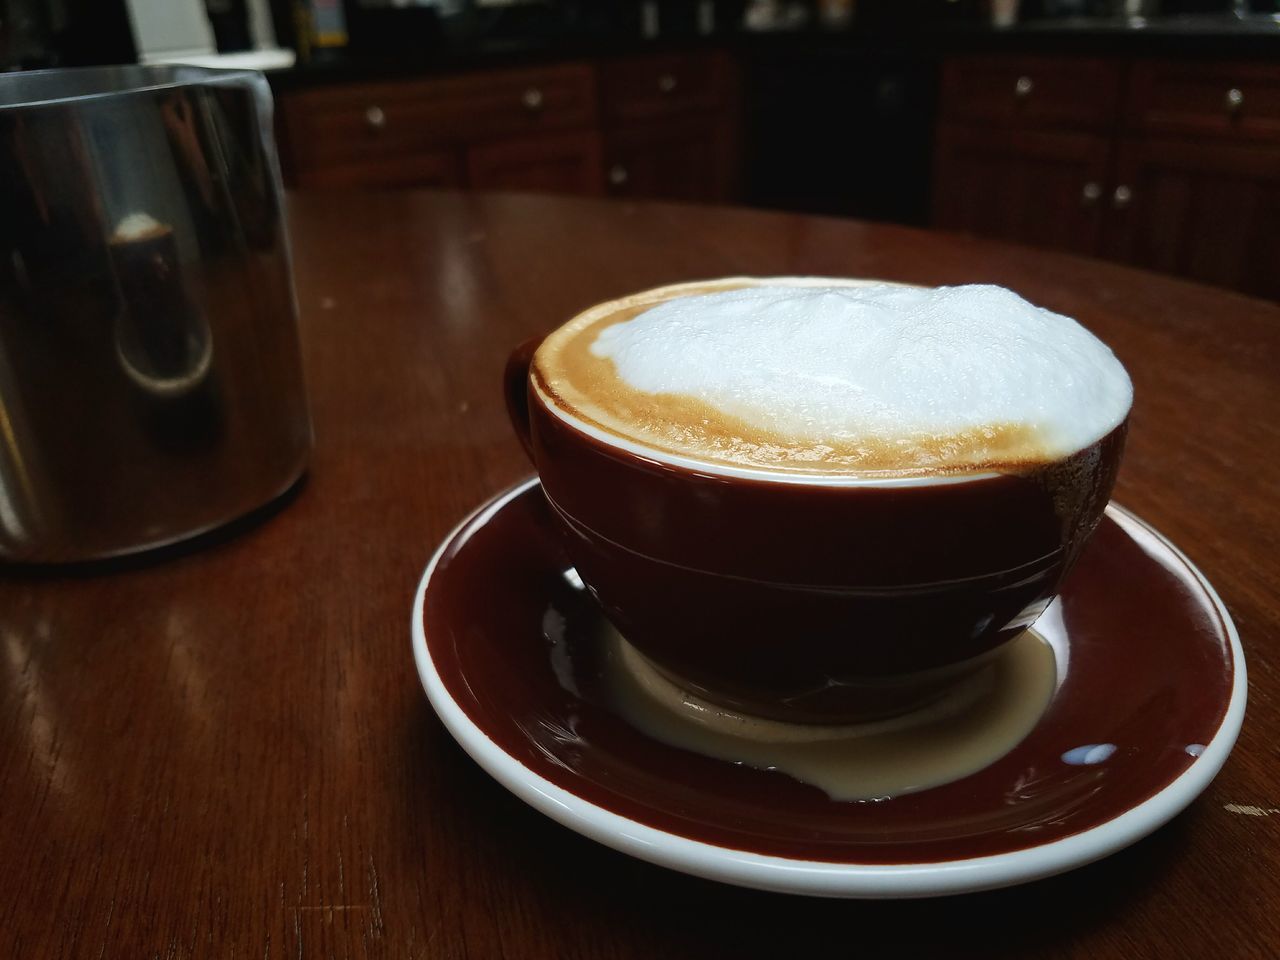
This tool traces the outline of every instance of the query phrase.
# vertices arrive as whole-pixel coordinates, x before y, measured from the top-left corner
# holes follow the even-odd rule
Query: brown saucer
[[[414,614],[415,657],[430,700],[452,733],[480,764],[517,795],[575,830],[638,856],[688,872],[761,888],[840,896],[922,896],[1007,885],[1055,873],[1102,857],[1159,827],[1201,792],[1226,760],[1242,720],[1245,696],[1244,665],[1235,630],[1211,587],[1176,549],[1137,518],[1112,505],[1061,595],[1035,626],[1054,648],[1059,684],[1040,723],[1018,746],[982,771],[946,785],[882,801],[839,802],[783,774],[757,770],[666,746],[633,729],[610,709],[603,693],[592,641],[599,611],[565,559],[549,509],[534,479],[487,503],[447,538],[422,578]]]

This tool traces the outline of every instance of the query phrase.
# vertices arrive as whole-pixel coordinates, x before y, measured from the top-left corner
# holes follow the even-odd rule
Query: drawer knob
[[[1034,84],[1032,80],[1029,76],[1024,75],[1017,78],[1014,90],[1015,96],[1020,99],[1025,99],[1031,94],[1034,88]]]
[[[1112,200],[1112,204],[1115,209],[1123,209],[1129,206],[1132,200],[1132,191],[1129,186],[1122,184],[1116,187],[1113,193]]]
[[[1224,99],[1224,103],[1227,113],[1233,115],[1239,112],[1243,105],[1244,99],[1243,92],[1238,88],[1232,88],[1227,91]]]
[[[1097,181],[1087,181],[1083,187],[1081,197],[1083,204],[1087,206],[1094,206],[1100,198],[1102,194],[1102,187]]]
[[[664,73],[658,77],[658,87],[661,92],[665,94],[671,94],[677,89],[678,83],[676,76],[670,73]]]
[[[522,96],[522,103],[529,111],[539,111],[544,105],[544,93],[538,88],[532,87],[525,90]]]
[[[625,166],[621,164],[615,164],[608,170],[608,180],[611,185],[616,186],[620,186],[626,184],[629,179],[629,173]]]
[[[367,126],[370,130],[377,132],[382,130],[386,127],[387,119],[385,112],[381,107],[374,105],[367,108],[364,114],[364,118]]]

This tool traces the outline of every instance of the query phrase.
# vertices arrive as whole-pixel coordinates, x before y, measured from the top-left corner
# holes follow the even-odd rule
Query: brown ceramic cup
[[[533,363],[537,340],[514,351],[506,368],[506,399],[513,423],[536,468],[578,575],[625,638],[660,669],[700,697],[744,712],[802,722],[847,722],[891,715],[926,702],[1032,623],[1047,606],[1103,514],[1119,467],[1127,423],[1069,457],[1012,475],[991,474],[900,477],[746,478],[711,464],[697,470],[625,449],[550,401]]]

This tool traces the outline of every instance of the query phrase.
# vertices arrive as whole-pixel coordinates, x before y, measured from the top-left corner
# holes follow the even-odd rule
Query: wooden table
[[[445,194],[296,197],[291,209],[306,361],[317,440],[310,478],[286,509],[246,531],[148,562],[86,572],[0,575],[0,954],[26,960],[47,957],[373,957],[566,958],[857,955],[887,941],[894,956],[1269,957],[1280,955],[1280,706],[1280,533],[1276,462],[1280,449],[1280,308],[1259,301],[1105,264],[913,230],[797,216],[667,205]],[[530,472],[503,412],[498,380],[508,347],[592,302],[662,282],[735,273],[864,275],[928,283],[994,281],[1083,321],[1111,344],[1132,373],[1137,399],[1117,498],[1173,538],[1216,585],[1239,625],[1253,679],[1244,733],[1219,779],[1183,816],[1124,853],[1068,875],[1016,889],[934,902],[868,903],[807,900],[722,887],[631,860],[570,833],[510,797],[458,749],[428,707],[410,659],[409,616],[414,584],[437,541],[475,504]]]

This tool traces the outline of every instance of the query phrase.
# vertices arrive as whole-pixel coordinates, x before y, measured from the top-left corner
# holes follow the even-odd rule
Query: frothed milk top
[[[934,288],[816,278],[736,279],[663,288],[592,308],[551,335],[534,357],[534,382],[552,409],[643,447],[695,460],[789,472],[911,475],[1025,467],[1066,456],[1097,441],[1123,422],[1132,401],[1130,378],[1108,347],[1072,319],[1033,305],[1003,287],[980,285]]]

